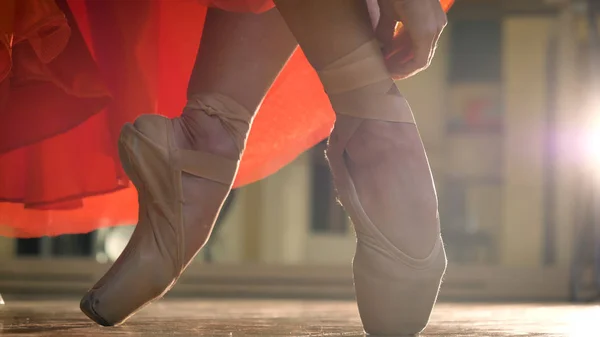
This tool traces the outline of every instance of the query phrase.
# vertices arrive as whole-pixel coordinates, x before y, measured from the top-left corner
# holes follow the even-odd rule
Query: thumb
[[[386,15],[382,15],[375,30],[376,37],[380,42],[383,47],[382,49],[383,53],[386,57],[393,52],[393,43],[395,30],[397,23],[394,19]]]

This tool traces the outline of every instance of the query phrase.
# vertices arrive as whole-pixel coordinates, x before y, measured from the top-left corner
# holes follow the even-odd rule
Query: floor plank
[[[79,311],[77,302],[72,300],[10,301],[0,308],[0,335],[5,336],[168,336],[174,335],[179,336],[363,336],[358,314],[354,303],[343,301],[232,300],[181,300],[175,299],[157,302],[141,312],[122,326],[109,328],[96,326]],[[595,336],[600,328],[600,305],[538,304],[463,304],[441,303],[436,307],[429,327],[422,336]]]

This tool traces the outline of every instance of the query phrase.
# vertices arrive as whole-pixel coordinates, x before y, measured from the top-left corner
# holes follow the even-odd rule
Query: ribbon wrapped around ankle
[[[415,123],[410,107],[395,85],[387,68],[378,41],[373,39],[344,56],[321,69],[318,69],[318,74],[325,90],[336,113],[366,119],[371,119],[394,122]]]
[[[237,147],[241,154],[245,147],[245,143],[249,132],[252,121],[252,113],[233,99],[225,95],[216,93],[202,93],[192,95],[188,100],[185,109],[199,110],[205,113],[209,116],[217,117],[222,123],[227,132],[232,136]]]

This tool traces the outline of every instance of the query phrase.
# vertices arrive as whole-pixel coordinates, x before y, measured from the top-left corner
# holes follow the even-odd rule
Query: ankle
[[[176,139],[178,147],[199,151],[205,151],[228,158],[235,159],[241,157],[245,144],[245,139],[236,141],[233,135],[227,129],[221,119],[216,116],[210,116],[200,109],[196,109],[186,108],[180,117],[175,119],[176,123]]]

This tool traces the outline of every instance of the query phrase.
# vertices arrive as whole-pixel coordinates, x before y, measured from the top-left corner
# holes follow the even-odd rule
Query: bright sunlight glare
[[[595,167],[595,168],[600,170],[600,116],[596,115],[590,122],[587,126],[584,131],[584,141],[583,145],[587,161]]]

